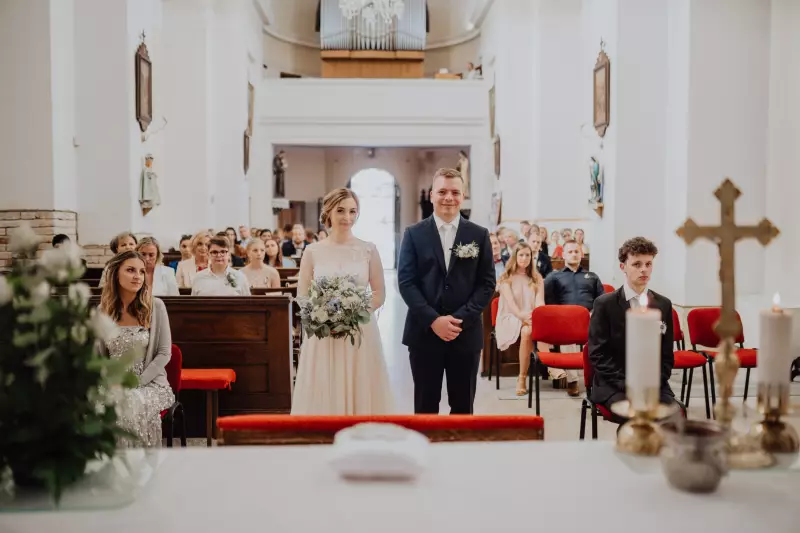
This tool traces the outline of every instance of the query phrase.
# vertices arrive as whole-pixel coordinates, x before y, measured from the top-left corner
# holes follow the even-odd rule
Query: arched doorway
[[[360,203],[360,216],[353,229],[354,234],[359,238],[375,243],[385,269],[390,269],[396,267],[396,257],[399,229],[399,188],[393,175],[383,169],[370,168],[359,171],[352,177],[348,186],[358,195]]]

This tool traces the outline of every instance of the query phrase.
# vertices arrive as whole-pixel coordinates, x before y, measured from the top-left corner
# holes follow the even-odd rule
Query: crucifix
[[[735,219],[735,203],[742,193],[728,177],[715,192],[721,206],[721,222],[719,226],[700,226],[690,218],[676,232],[688,245],[700,238],[708,239],[718,245],[720,256],[719,276],[721,284],[722,297],[720,318],[714,328],[720,339],[719,351],[715,358],[716,373],[719,383],[719,393],[720,401],[716,407],[717,417],[725,427],[729,429],[735,411],[730,403],[733,385],[740,363],[735,351],[734,340],[741,332],[741,325],[737,317],[735,299],[735,246],[738,241],[749,238],[757,239],[764,247],[778,235],[779,231],[766,217],[754,226],[737,226]],[[732,437],[729,445],[731,454],[731,467],[750,468],[770,465],[764,455],[741,440]]]

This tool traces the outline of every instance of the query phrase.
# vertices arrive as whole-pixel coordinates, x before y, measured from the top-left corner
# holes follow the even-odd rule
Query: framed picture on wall
[[[501,152],[500,139],[499,135],[496,135],[493,140],[494,156],[494,169],[496,178],[499,179],[501,170],[501,159],[500,161]]]
[[[141,43],[136,52],[135,59],[135,79],[136,117],[142,132],[145,132],[152,121],[153,112],[152,89],[152,66],[147,48],[144,42]]]
[[[603,137],[610,122],[610,62],[608,57],[603,50],[603,45],[601,42],[601,51],[598,57],[594,68],[593,81],[593,124],[599,136]]]
[[[489,91],[489,116],[490,134],[490,138],[495,138],[495,88],[494,83]]]
[[[246,175],[249,169],[250,161],[250,136],[246,130],[243,136],[243,166],[244,172]]]

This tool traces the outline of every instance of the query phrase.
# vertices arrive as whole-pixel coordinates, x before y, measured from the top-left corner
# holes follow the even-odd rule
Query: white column
[[[0,115],[4,120],[3,134],[0,138],[0,158],[3,162],[4,171],[0,181],[0,209],[76,209],[75,181],[76,171],[73,142],[75,117],[72,102],[74,96],[73,31],[73,4],[71,0],[6,0],[0,4],[0,69],[3,73],[0,91]]]

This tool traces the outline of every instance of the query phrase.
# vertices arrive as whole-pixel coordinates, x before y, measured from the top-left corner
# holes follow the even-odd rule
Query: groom
[[[399,256],[398,279],[400,294],[408,307],[403,342],[409,349],[414,388],[415,413],[438,414],[442,387],[442,379],[445,374],[451,414],[472,414],[480,355],[483,345],[481,317],[484,309],[490,302],[495,290],[495,272],[488,230],[460,217],[460,208],[463,198],[464,180],[456,169],[440,169],[434,174],[431,197],[435,212],[432,216],[406,229]]]

